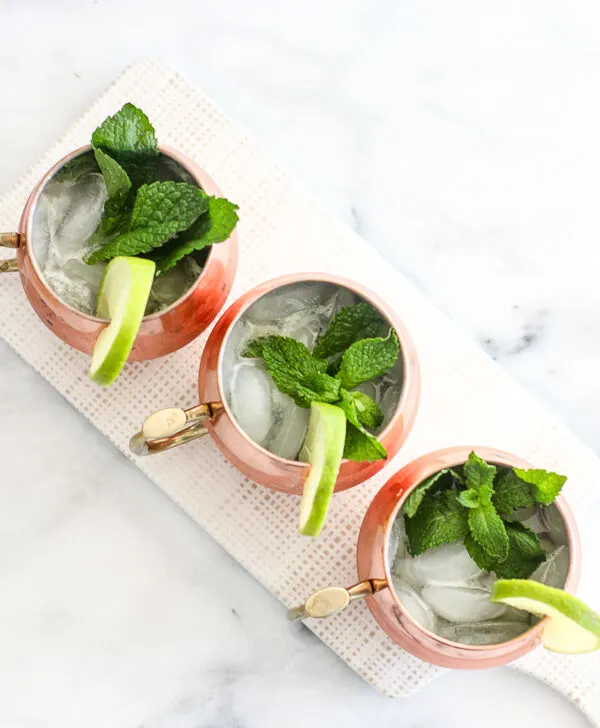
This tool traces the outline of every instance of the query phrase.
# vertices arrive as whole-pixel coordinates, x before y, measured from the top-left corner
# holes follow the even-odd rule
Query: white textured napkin
[[[314,589],[330,585],[348,585],[356,581],[355,554],[359,526],[372,497],[390,475],[408,461],[437,448],[459,444],[489,445],[519,454],[537,465],[569,474],[566,495],[577,516],[596,498],[595,484],[600,481],[600,462],[593,453],[538,406],[491,360],[463,335],[395,270],[351,230],[333,217],[200,92],[160,62],[144,60],[131,67],[27,174],[0,201],[0,231],[15,231],[28,193],[50,165],[67,152],[87,142],[95,126],[129,100],[145,110],[156,127],[159,140],[185,152],[212,174],[226,196],[240,205],[240,265],[231,300],[259,282],[288,272],[328,271],[355,279],[378,291],[400,314],[414,337],[422,368],[423,396],[415,427],[400,455],[371,481],[335,497],[323,536],[313,541],[296,535],[298,500],[260,487],[241,476],[218,452],[208,438],[157,456],[134,461],[160,487],[286,605],[297,605]],[[100,389],[87,378],[88,358],[63,344],[36,318],[15,275],[0,276],[0,334],[35,368],[121,450],[128,454],[128,441],[149,412],[171,405],[189,407],[197,402],[197,369],[206,334],[179,352],[161,360],[127,366],[119,380],[108,392]],[[309,626],[356,671],[379,690],[391,696],[408,696],[442,671],[417,660],[395,645],[376,624],[363,603],[358,603],[333,619],[309,622]],[[600,697],[595,684],[600,676],[600,662],[596,656],[573,658],[536,651],[514,666],[547,681],[573,700],[600,726]]]

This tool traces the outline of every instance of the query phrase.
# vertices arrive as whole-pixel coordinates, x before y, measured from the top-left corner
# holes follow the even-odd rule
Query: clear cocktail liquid
[[[85,264],[82,259],[90,250],[89,240],[96,230],[100,221],[107,196],[107,187],[100,173],[89,173],[76,181],[53,178],[44,188],[37,203],[33,219],[32,234],[32,249],[40,271],[46,283],[62,301],[86,314],[95,315],[98,288],[107,263]],[[163,276],[155,278],[146,310],[146,315],[159,312],[179,299],[194,284],[203,269],[192,256],[188,256]],[[190,176],[172,160],[161,156],[159,163],[159,178],[190,182]]]
[[[411,616],[425,628],[451,641],[469,645],[497,644],[513,639],[531,627],[537,620],[526,612],[490,601],[491,587],[496,579],[495,575],[481,570],[470,557],[462,541],[440,546],[413,558],[409,552],[402,511],[393,524],[389,548],[389,560],[393,583],[398,599]],[[517,510],[515,518],[536,532],[547,557],[529,578],[557,588],[563,588],[569,567],[569,551],[567,534],[563,519],[555,505]]]
[[[293,338],[305,344],[311,351],[336,313],[343,308],[360,303],[362,299],[346,288],[323,282],[300,282],[277,289],[265,295],[250,306],[234,327],[226,343],[223,357],[222,372],[226,399],[239,425],[252,440],[274,454],[286,459],[296,459],[308,429],[309,409],[298,407],[290,397],[280,392],[267,372],[262,359],[243,358],[242,353],[250,341],[264,335],[275,334]],[[392,370],[375,381],[362,384],[358,388],[377,402],[384,413],[384,420],[380,432],[389,422],[399,402],[403,383],[402,356]]]

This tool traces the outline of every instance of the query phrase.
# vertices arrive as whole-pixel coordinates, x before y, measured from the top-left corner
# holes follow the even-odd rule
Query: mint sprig
[[[332,320],[327,330],[319,340],[313,352],[316,357],[328,358],[343,352],[352,344],[362,339],[375,337],[382,334],[385,326],[384,320],[379,312],[369,303],[363,302],[356,305],[347,307],[339,311]]]
[[[223,198],[209,198],[197,185],[179,181],[163,181],[162,173],[157,166],[160,153],[154,129],[144,111],[127,102],[118,112],[106,119],[92,134],[92,152],[81,155],[64,166],[57,174],[57,179],[77,181],[86,174],[101,171],[106,184],[108,196],[98,228],[87,243],[88,253],[84,261],[91,264],[101,261],[107,261],[119,255],[150,255],[157,261],[157,274],[165,273],[185,257],[207,247],[227,240],[238,222],[237,206]]]
[[[472,452],[464,465],[451,471],[444,469],[434,474],[414,489],[405,502],[403,509],[411,553],[416,554],[433,547],[438,539],[429,535],[438,531],[440,495],[453,494],[453,510],[459,509],[467,524],[467,532],[453,540],[464,537],[465,546],[471,557],[481,569],[493,572],[500,578],[527,578],[546,557],[535,532],[520,523],[508,520],[517,509],[538,505],[547,506],[553,502],[566,480],[565,476],[543,470],[502,469],[498,474],[498,469]],[[456,477],[448,477],[452,471]],[[455,520],[459,517],[453,514]]]
[[[336,376],[341,381],[343,388],[350,389],[364,382],[374,379],[390,370],[394,366],[399,354],[399,343],[395,331],[391,328],[385,338],[380,337],[363,339],[352,344],[342,355],[340,368]]]
[[[364,331],[375,332],[374,325],[382,326],[381,316],[370,304],[362,303],[340,310],[311,353],[305,345],[291,338],[273,335],[261,337],[250,341],[242,356],[262,358],[266,368],[279,390],[292,397],[298,406],[309,407],[312,401],[336,404],[345,412],[347,423],[344,457],[358,462],[379,460],[388,457],[385,448],[371,431],[377,428],[383,423],[383,414],[375,401],[363,392],[351,389],[356,385],[380,376],[393,367],[399,354],[399,344],[395,333],[391,328],[387,336],[355,340],[355,336]],[[340,369],[332,369],[331,357],[340,355]],[[323,352],[329,356],[320,356]]]
[[[446,490],[429,496],[423,500],[418,510],[413,517],[405,519],[406,530],[410,553],[414,556],[419,555],[430,549],[446,543],[451,543],[466,536],[469,530],[467,511],[459,502],[455,490]]]
[[[208,208],[207,195],[197,187],[186,183],[166,182],[156,182],[150,185],[143,185],[138,191],[132,212],[128,231],[86,256],[85,261],[91,263],[111,259],[118,256],[134,256],[150,252],[172,238],[179,232],[185,230]]]

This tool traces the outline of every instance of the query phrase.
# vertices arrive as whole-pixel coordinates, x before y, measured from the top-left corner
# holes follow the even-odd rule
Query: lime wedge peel
[[[96,315],[102,318],[110,319],[110,323],[99,335],[94,348],[90,370],[91,379],[102,386],[108,387],[115,381],[122,369],[130,353],[142,322],[153,281],[156,266],[153,261],[132,257],[116,257],[109,262],[101,281],[98,293]]]
[[[549,617],[542,634],[542,644],[550,651],[567,654],[580,654],[594,651],[600,648],[600,616],[575,596],[560,589],[553,588],[531,580],[499,580],[494,583],[491,595],[491,602],[501,603],[527,611],[535,615]]]
[[[299,460],[309,463],[309,472],[304,484],[304,488],[300,506],[300,519],[299,530],[300,534],[315,537],[319,535],[326,519],[328,509],[334,490],[343,455],[346,430],[346,416],[340,408],[330,404],[313,402],[311,408],[308,431],[302,448],[299,455]]]

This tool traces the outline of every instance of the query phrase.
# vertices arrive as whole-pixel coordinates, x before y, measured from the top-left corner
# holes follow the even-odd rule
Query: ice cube
[[[414,589],[395,578],[393,578],[394,589],[399,601],[413,619],[430,631],[436,631],[436,618],[432,611]]]
[[[396,559],[403,559],[408,556],[407,539],[404,518],[401,514],[395,520],[391,528],[388,546],[388,555],[389,563],[393,566]]]
[[[250,307],[246,313],[247,320],[255,324],[270,324],[279,322],[292,315],[304,310],[313,310],[318,306],[324,306],[328,300],[333,298],[336,289],[332,284],[316,282],[301,282],[273,290],[259,299]]]
[[[379,399],[379,384],[374,381],[368,381],[360,384],[355,389],[368,396],[372,399],[377,402]]]
[[[273,424],[266,447],[274,454],[290,460],[295,460],[306,436],[310,414],[310,409],[300,407],[288,396],[273,388],[272,392],[273,400]]]
[[[240,319],[233,328],[227,339],[223,352],[221,373],[225,396],[230,405],[234,371],[235,367],[240,359],[244,343],[248,337],[249,331],[248,323]]]
[[[273,422],[272,411],[272,395],[271,390],[274,385],[269,375],[257,363],[249,362],[239,364],[234,368],[231,395],[231,408],[238,423],[244,432],[259,445],[264,445]]]
[[[191,256],[187,256],[175,266],[162,275],[156,277],[153,283],[145,314],[150,315],[160,311],[171,305],[184,295],[195,282],[202,271],[201,267],[195,262]]]
[[[384,420],[382,428],[386,426],[394,415],[402,393],[403,385],[403,364],[400,356],[398,361],[391,371],[383,376],[379,385],[378,399],[378,403],[384,415]]]
[[[545,561],[539,565],[529,578],[555,588],[563,588],[568,571],[570,561],[568,547],[561,545],[547,556]]]
[[[464,545],[460,540],[450,544],[446,544],[430,550],[412,559],[412,571],[418,583],[425,585],[446,585],[465,586],[474,579],[480,576],[482,572],[469,555]]]
[[[426,585],[421,594],[423,599],[439,617],[455,623],[478,622],[495,619],[503,614],[505,610],[505,606],[501,604],[495,604],[490,601],[490,592],[477,586],[467,587],[462,587],[435,585]]]
[[[326,329],[330,318],[322,310],[320,306],[313,309],[304,309],[287,317],[283,322],[282,334],[292,338],[304,344],[311,352],[318,338]]]
[[[499,644],[510,640],[518,636],[528,629],[529,625],[522,622],[496,621],[486,621],[473,624],[445,624],[441,626],[438,633],[445,639],[467,645],[486,645]]]
[[[567,546],[568,542],[567,532],[564,520],[555,504],[541,508],[541,517],[549,536],[556,546],[562,545]]]
[[[87,265],[83,261],[87,241],[97,228],[107,196],[106,186],[101,175],[91,173],[76,183],[69,181],[51,181],[40,196],[33,220],[32,247],[46,283],[66,303],[88,314],[95,313],[97,291],[106,264]]]
[[[538,535],[543,533],[547,530],[545,525],[542,520],[540,510],[539,508],[535,508],[531,509],[519,509],[515,514],[513,520],[520,521],[525,526],[533,530]]]
[[[61,265],[70,259],[80,260],[86,250],[86,243],[95,231],[102,215],[104,204],[107,198],[107,189],[101,174],[88,174],[76,183],[64,181],[50,183],[48,194],[49,209],[48,216],[51,238],[49,258],[53,257],[55,263]]]

